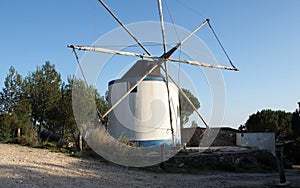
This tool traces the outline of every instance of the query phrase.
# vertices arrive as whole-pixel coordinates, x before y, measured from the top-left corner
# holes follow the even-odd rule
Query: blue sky
[[[300,99],[299,75],[300,69],[300,1],[296,0],[222,0],[192,0],[188,1],[178,0],[165,0],[176,24],[190,30],[194,28],[206,18],[210,18],[213,26],[234,63],[241,70],[237,72],[222,71],[226,86],[226,107],[223,125],[237,127],[245,122],[250,114],[266,108],[277,110],[294,111],[297,107],[297,103]],[[55,0],[37,1],[39,0],[19,1],[2,0],[0,4],[0,39],[1,43],[0,60],[0,86],[2,87],[10,66],[14,66],[21,75],[26,76],[28,72],[48,61],[56,65],[57,70],[62,74],[62,78],[66,80],[67,76],[75,73],[77,67],[71,50],[65,46],[69,44],[75,44],[90,45],[101,36],[119,26],[96,0],[67,0],[61,1]],[[155,0],[140,1],[136,0],[123,1],[111,0],[106,2],[125,24],[143,21],[158,21],[157,5]],[[166,22],[171,22],[169,18],[165,6],[165,14]],[[212,49],[218,48],[208,41],[207,45]],[[201,31],[196,35],[201,38]],[[216,58],[220,57],[217,51]]]

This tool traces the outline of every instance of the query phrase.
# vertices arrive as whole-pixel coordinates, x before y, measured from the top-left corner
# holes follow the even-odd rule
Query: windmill
[[[147,49],[121,21],[102,0],[98,0],[109,13],[141,48],[145,52],[144,54],[90,46],[69,45],[68,47],[73,49],[78,63],[80,66],[76,50],[92,51],[104,53],[142,58],[142,60],[138,60],[120,79],[109,81],[109,98],[110,108],[103,114],[97,113],[100,120],[108,116],[108,128],[111,135],[116,139],[122,136],[128,137],[131,142],[135,142],[144,147],[166,144],[172,146],[180,145],[180,132],[179,101],[178,96],[180,92],[199,117],[207,128],[210,128],[202,116],[189,98],[181,88],[174,78],[169,73],[168,66],[169,62],[178,62],[196,66],[237,71],[238,70],[232,63],[216,35],[208,18],[204,21],[190,33],[170,49],[167,49],[165,30],[165,25],[163,16],[161,0],[158,0],[158,5],[163,48],[163,52],[161,56],[153,56]],[[232,66],[226,66],[209,64],[196,61],[172,58],[172,55],[189,39],[199,30],[208,24],[229,61]],[[84,74],[82,70],[83,78]],[[157,103],[154,101],[160,101]]]

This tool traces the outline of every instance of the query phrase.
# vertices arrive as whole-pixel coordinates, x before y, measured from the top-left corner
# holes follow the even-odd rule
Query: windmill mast
[[[168,63],[167,59],[163,59],[165,68],[165,73],[166,85],[168,101],[169,117],[170,121],[170,125],[172,137],[172,139],[175,146],[175,138],[173,124],[172,114],[171,103],[170,95],[169,84],[169,79],[168,74],[169,76],[168,67]],[[161,0],[158,0],[158,7],[160,19],[161,31],[162,31],[163,47],[164,54],[166,54],[167,50],[166,44],[166,40],[164,24],[163,14],[162,9],[162,5]]]

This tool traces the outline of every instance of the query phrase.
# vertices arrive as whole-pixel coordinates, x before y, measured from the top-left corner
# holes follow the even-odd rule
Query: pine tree
[[[180,111],[180,124],[182,128],[189,120],[189,116],[191,116],[193,114],[194,110],[190,104],[184,96],[180,93],[179,95]],[[198,99],[190,92],[192,91],[182,88],[183,91],[193,104],[196,108],[197,109],[201,108],[200,107],[200,103]]]
[[[0,137],[5,140],[14,138],[16,129],[19,128],[22,130],[22,134],[26,137],[28,137],[30,133],[30,125],[31,127],[30,118],[30,114],[31,112],[29,103],[27,98],[24,92],[24,87],[22,78],[20,74],[18,74],[14,67],[10,67],[9,72],[5,80],[4,85],[5,86],[0,94],[0,113],[1,117],[0,119],[1,123],[0,126],[1,133]]]
[[[48,134],[56,134],[56,126],[60,126],[57,123],[58,119],[57,119],[59,99],[60,97],[60,90],[61,78],[60,74],[56,71],[55,66],[48,61],[41,67],[37,67],[36,71],[30,74],[26,79],[26,92],[30,100],[31,108],[32,110],[31,117],[33,121],[34,128],[37,128],[39,143],[42,143],[42,132],[44,131],[48,137]]]

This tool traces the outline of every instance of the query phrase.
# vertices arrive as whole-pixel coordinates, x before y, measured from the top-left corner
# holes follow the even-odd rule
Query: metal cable
[[[213,33],[221,48],[229,61],[229,62],[233,68],[236,68],[233,64],[230,58],[229,57],[229,56],[225,50],[219,39],[211,25],[209,21],[208,24]]]
[[[168,6],[165,0],[163,0],[164,4],[165,5],[169,16],[173,26],[175,33],[177,37],[178,41],[182,41],[181,40],[177,31],[176,26],[175,28],[175,23],[172,16]]]
[[[89,85],[86,78],[82,67],[79,60],[78,55],[75,48],[71,46],[75,55],[76,61],[79,67],[81,73],[84,79],[84,81],[87,87],[89,86]],[[103,117],[98,108],[96,108],[97,113],[98,117],[98,118],[101,122],[103,119]]]

